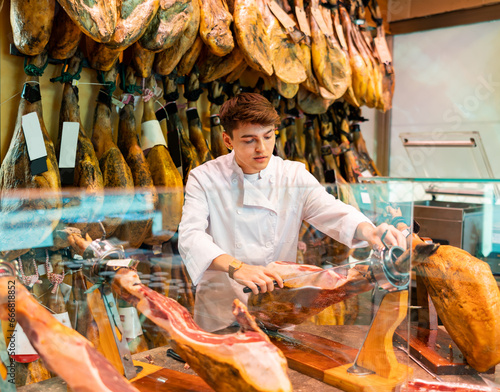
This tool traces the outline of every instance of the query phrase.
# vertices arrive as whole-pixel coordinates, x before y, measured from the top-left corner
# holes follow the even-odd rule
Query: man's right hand
[[[270,270],[263,266],[256,266],[243,263],[242,267],[235,271],[233,275],[235,281],[250,288],[254,294],[264,293],[268,291],[273,291],[275,287],[273,282],[276,281],[279,287],[283,288],[283,282],[280,276],[275,272]]]

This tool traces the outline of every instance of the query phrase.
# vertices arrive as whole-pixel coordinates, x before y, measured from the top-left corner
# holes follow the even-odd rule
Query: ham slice
[[[92,345],[89,341],[77,332],[63,325],[58,321],[45,308],[44,309],[18,280],[15,285],[15,307],[17,320],[22,327],[32,345],[43,359],[48,368],[65,380],[73,392],[138,392]],[[11,302],[8,297],[9,287],[12,287],[12,276],[2,276],[0,280],[0,319],[7,320],[9,312],[7,305]]]
[[[142,284],[136,272],[121,268],[114,278],[112,284],[113,290],[123,299],[133,304],[140,312],[167,331],[172,347],[190,366],[202,378],[215,390],[228,392],[253,391],[267,391],[282,392],[291,391],[292,387],[287,375],[287,367],[285,357],[277,347],[270,343],[269,339],[258,327],[242,303],[236,300],[233,306],[233,313],[241,326],[241,332],[227,335],[217,335],[203,331],[195,324],[188,311],[174,300],[161,295]]]
[[[13,33],[14,43],[18,50],[26,55],[33,56],[41,54],[48,42],[51,34],[54,18],[56,0],[37,0],[33,1],[19,0],[11,0],[10,5],[10,19]]]
[[[369,280],[367,266],[356,266],[348,270],[347,277],[329,269],[324,270],[317,266],[278,261],[271,263],[267,266],[270,270],[277,272],[284,281],[284,288],[256,295],[251,293],[248,302],[249,312],[268,329],[279,329],[299,324],[328,307],[358,294],[371,290],[375,284]]]

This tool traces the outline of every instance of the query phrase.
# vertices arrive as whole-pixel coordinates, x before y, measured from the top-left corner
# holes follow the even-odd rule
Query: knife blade
[[[283,283],[289,282],[289,281],[297,279],[300,279],[308,276],[317,274],[337,269],[344,268],[355,265],[368,262],[371,259],[367,259],[363,260],[360,260],[355,262],[338,265],[335,266],[330,268],[324,269],[319,270],[301,275],[296,276],[285,279],[283,279]],[[243,290],[244,293],[251,293],[252,289],[246,286],[245,286]],[[273,281],[275,287],[279,287],[277,281]],[[260,286],[257,286],[259,290],[260,292]]]

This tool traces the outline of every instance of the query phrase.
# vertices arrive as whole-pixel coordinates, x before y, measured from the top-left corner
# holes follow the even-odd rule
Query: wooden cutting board
[[[206,384],[201,378],[195,375],[188,374],[138,361],[134,361],[134,365],[142,367],[143,369],[138,375],[137,377],[131,380],[133,386],[140,390],[142,392],[154,392],[158,391],[165,392],[213,392],[213,389]]]

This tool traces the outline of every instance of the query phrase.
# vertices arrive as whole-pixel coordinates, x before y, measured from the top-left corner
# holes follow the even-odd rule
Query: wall
[[[444,133],[453,132],[478,131],[485,146],[486,153],[496,178],[500,178],[500,99],[500,21],[490,22],[410,34],[394,36],[394,61],[397,78],[393,106],[391,135],[390,176],[414,176],[416,173],[398,135],[404,132],[432,132],[436,138],[445,137]],[[468,164],[463,158],[451,161],[439,163],[439,170],[444,169],[460,178],[461,168]],[[425,152],[427,159],[433,159],[433,150]]]

